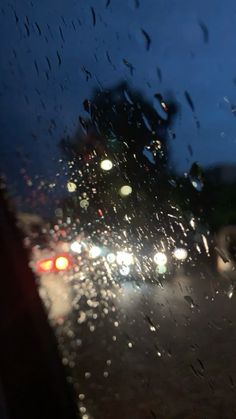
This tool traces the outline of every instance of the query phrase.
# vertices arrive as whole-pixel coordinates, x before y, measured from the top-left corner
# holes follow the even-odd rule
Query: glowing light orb
[[[166,265],[157,265],[156,270],[157,273],[160,274],[164,275],[167,271],[167,269]]]
[[[101,248],[97,246],[93,246],[90,250],[89,252],[89,256],[94,259],[100,256],[102,252]]]
[[[67,184],[67,188],[70,193],[75,192],[77,188],[76,184],[73,182],[68,182]]]
[[[130,273],[130,269],[129,266],[122,266],[119,270],[119,271],[122,276],[126,276]]]
[[[112,161],[108,159],[104,159],[106,160],[102,160],[100,164],[101,169],[105,171],[110,171],[112,169],[113,165]]]
[[[115,254],[111,253],[110,252],[107,256],[107,261],[112,264],[113,263],[115,262],[116,258]]]
[[[72,243],[71,243],[70,247],[73,252],[77,253],[81,253],[82,249],[82,247],[80,243],[76,241]]]
[[[130,195],[132,192],[132,187],[128,185],[125,185],[121,187],[119,191],[120,195],[123,197]]]
[[[157,252],[154,256],[154,262],[158,265],[165,265],[167,262],[167,258],[166,254],[161,252]]]
[[[124,251],[119,251],[118,253],[117,251],[117,256],[116,258],[117,264],[121,265],[128,266],[134,263],[133,256],[132,254]]]
[[[178,260],[182,260],[182,261],[186,259],[188,255],[188,253],[186,249],[182,248],[176,248],[174,251],[174,257]]]
[[[67,269],[68,267],[69,269],[70,262],[67,257],[63,256],[60,256],[56,258],[55,263],[55,268],[59,271],[63,271]]]

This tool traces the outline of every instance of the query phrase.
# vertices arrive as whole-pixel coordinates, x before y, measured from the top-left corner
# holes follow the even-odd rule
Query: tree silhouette
[[[151,236],[155,237],[155,231],[164,236],[168,236],[168,232],[173,234],[173,218],[170,223],[169,213],[175,213],[179,217],[178,209],[171,205],[171,199],[173,188],[170,183],[168,168],[169,162],[168,139],[168,129],[171,125],[176,109],[174,103],[166,104],[159,93],[154,96],[160,109],[160,114],[145,99],[139,92],[130,89],[126,83],[121,83],[113,88],[103,91],[95,90],[90,100],[85,100],[83,104],[88,117],[79,117],[80,126],[73,137],[63,138],[60,143],[62,154],[68,165],[68,173],[73,192],[64,201],[62,205],[64,216],[72,216],[73,220],[77,220],[81,227],[91,233],[103,229],[108,226],[112,229],[124,229],[133,236],[140,234],[150,240]],[[108,159],[114,166],[109,170],[102,170],[101,163],[104,159]],[[122,186],[127,186],[130,193],[124,196]]]

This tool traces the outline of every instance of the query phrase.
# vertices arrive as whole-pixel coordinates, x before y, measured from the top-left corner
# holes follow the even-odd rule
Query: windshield
[[[40,1],[8,2],[3,0],[0,11],[1,59],[0,99],[1,103],[1,140],[0,163],[1,178],[13,203],[39,293],[55,334],[68,381],[73,387],[79,413],[83,419],[204,418],[233,418],[236,411],[234,392],[236,369],[234,359],[235,328],[236,202],[236,112],[234,39],[235,29],[235,4],[230,0],[227,8],[219,1],[177,1],[131,0],[124,2],[105,0],[86,2],[66,1]]]

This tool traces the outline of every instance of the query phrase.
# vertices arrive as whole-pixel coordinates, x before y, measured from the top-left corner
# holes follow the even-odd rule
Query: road
[[[236,344],[236,302],[233,296],[230,300],[225,291],[227,287],[205,262],[201,266],[197,266],[187,274],[181,271],[162,282],[162,286],[147,282],[124,281],[117,285],[106,284],[101,293],[96,295],[98,303],[88,309],[84,309],[87,303],[81,299],[73,299],[73,308],[68,320],[56,328],[63,355],[63,362],[68,369],[69,380],[74,382],[81,411],[85,419],[149,419],[220,418],[224,419],[236,417],[236,400],[235,396],[236,370],[235,354]],[[77,293],[82,285],[77,283]],[[88,282],[85,287],[91,287]]]

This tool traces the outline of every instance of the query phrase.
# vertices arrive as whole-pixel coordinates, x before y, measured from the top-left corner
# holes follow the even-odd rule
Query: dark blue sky
[[[135,89],[140,90],[152,103],[154,93],[159,92],[164,96],[170,94],[180,103],[180,110],[175,124],[176,140],[170,140],[173,167],[181,173],[188,170],[194,160],[205,166],[217,163],[236,163],[236,118],[230,109],[236,102],[236,5],[234,1],[204,0],[103,0],[86,1],[70,0],[3,1],[0,14],[1,62],[0,96],[1,100],[1,142],[0,165],[17,188],[19,168],[26,164],[30,174],[41,175],[53,181],[59,169],[57,144],[64,132],[73,133],[77,124],[79,114],[83,114],[82,105],[83,100],[90,97],[95,86],[109,87],[124,79]],[[145,30],[152,39],[148,52],[141,29]],[[194,113],[185,99],[185,90],[191,96],[195,109]],[[127,59],[135,68],[132,76],[122,60]],[[162,83],[158,80],[157,67],[161,69]],[[84,68],[92,74],[87,82]],[[188,143],[192,146],[193,156],[189,154]],[[91,6],[96,14],[94,23]],[[196,128],[196,118],[200,123],[200,128]],[[51,136],[47,131],[51,127]]]

